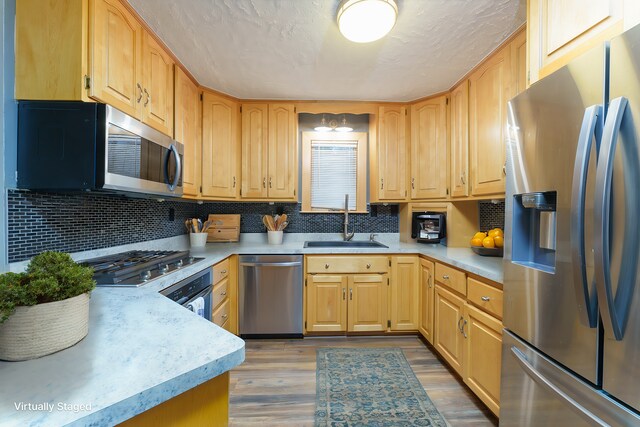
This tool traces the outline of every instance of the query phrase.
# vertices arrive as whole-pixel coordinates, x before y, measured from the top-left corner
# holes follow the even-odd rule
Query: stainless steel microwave
[[[17,178],[18,188],[53,191],[110,191],[138,196],[167,197],[180,197],[182,193],[182,173],[183,145],[162,133],[108,105],[96,103],[56,101],[20,101],[18,108],[18,153]]]

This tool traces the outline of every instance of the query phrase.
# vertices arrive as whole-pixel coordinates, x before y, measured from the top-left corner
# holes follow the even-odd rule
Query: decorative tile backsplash
[[[63,194],[8,190],[8,262],[15,262],[25,260],[45,250],[76,252],[103,248],[175,236],[187,233],[183,224],[187,218],[198,217],[205,219],[209,213],[223,213],[241,214],[241,233],[257,233],[265,231],[261,219],[264,214],[286,213],[290,219],[286,233],[341,233],[345,216],[337,214],[310,214],[300,213],[301,205],[296,203],[262,203],[216,202],[199,204],[189,201],[168,201],[160,202],[154,199],[138,199],[109,194],[91,193]],[[367,214],[353,214],[349,215],[350,229],[358,233],[397,233],[399,229],[398,205],[371,205]],[[504,228],[504,201],[495,204],[482,201],[479,206],[479,222],[481,231],[497,227]]]
[[[186,233],[184,223],[187,218],[198,217],[205,219],[209,213],[226,213],[241,214],[241,233],[263,232],[262,214],[287,213],[289,221],[288,233],[336,233],[341,232],[344,216],[334,214],[300,214],[301,204],[220,202],[199,204],[187,201],[169,201],[159,202],[154,199],[137,199],[108,194],[90,193],[59,194],[8,190],[8,262],[22,261],[46,250],[73,252],[91,250],[181,235]],[[349,217],[350,229],[359,232],[393,233],[399,230],[397,206],[373,206],[368,214],[353,214]]]
[[[501,200],[496,203],[489,201],[479,201],[479,229],[482,231],[486,231],[495,228],[500,228],[504,230],[505,220],[505,204],[504,200]]]

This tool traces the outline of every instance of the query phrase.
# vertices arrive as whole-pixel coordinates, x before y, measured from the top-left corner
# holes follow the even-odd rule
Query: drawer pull
[[[225,296],[228,294],[226,292],[222,292],[221,295],[221,296]]]
[[[441,277],[445,280],[449,280],[450,278],[450,276],[448,275],[444,275]]]
[[[219,273],[223,275],[227,273],[227,272],[226,268],[225,270],[223,270]]]
[[[371,264],[369,262],[366,266],[367,269],[370,269],[371,268]]]
[[[329,264],[325,264],[324,268],[325,266],[325,269],[328,269],[330,267]]]
[[[225,319],[229,316],[226,314],[225,314],[221,316],[223,317],[221,318]]]
[[[482,295],[481,300],[487,302],[488,300],[489,302],[491,298],[488,296],[483,296]]]

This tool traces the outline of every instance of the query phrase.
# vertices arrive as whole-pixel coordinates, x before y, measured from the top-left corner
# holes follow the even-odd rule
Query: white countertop
[[[243,235],[240,243],[209,243],[204,249],[192,250],[192,254],[206,259],[137,288],[97,288],[91,295],[89,335],[75,346],[52,355],[26,362],[0,362],[0,424],[12,426],[86,425],[107,426],[126,420],[239,365],[244,359],[244,341],[194,314],[161,295],[158,291],[234,254],[421,254],[502,284],[502,258],[480,257],[467,248],[449,248],[445,246],[398,242],[397,234],[381,235],[377,238],[389,248],[303,248],[305,240],[339,240],[339,234],[285,234],[283,245],[268,245],[265,233]],[[173,238],[73,254],[76,260],[136,249],[164,249],[183,250],[188,248],[188,235]],[[36,405],[54,405],[52,410],[18,410],[15,405],[20,403]],[[10,265],[10,271],[21,271],[27,263],[23,262]],[[69,410],[60,409],[63,404],[90,406],[86,408],[73,407]],[[368,235],[355,235],[354,240],[366,240]]]

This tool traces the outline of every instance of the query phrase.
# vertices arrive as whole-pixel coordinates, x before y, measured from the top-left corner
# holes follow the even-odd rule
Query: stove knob
[[[194,258],[193,256],[189,256],[187,262],[189,263],[187,264],[192,264],[194,262]]]
[[[183,266],[183,260],[179,260],[176,264],[176,268],[177,267],[179,268]]]
[[[140,273],[140,276],[143,281],[149,280],[151,277],[151,271],[147,270]]]
[[[168,272],[169,268],[169,265],[167,264],[160,264],[158,267],[160,274],[164,274]]]

